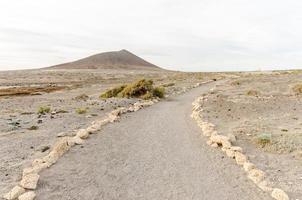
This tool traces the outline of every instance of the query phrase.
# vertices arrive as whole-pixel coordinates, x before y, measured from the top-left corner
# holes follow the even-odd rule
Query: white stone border
[[[72,137],[66,136],[67,137],[62,137],[53,145],[49,154],[41,158],[37,159],[33,161],[31,166],[23,169],[22,179],[18,185],[11,189],[11,191],[3,195],[3,199],[12,200],[16,199],[21,200],[31,200],[35,199],[36,195],[34,191],[37,187],[40,176],[38,175],[41,171],[50,167],[57,162],[59,158],[63,156],[66,152],[76,145],[83,144],[84,140],[88,138],[90,134],[94,134],[99,132],[106,124],[115,122],[119,119],[121,115],[130,112],[135,112],[145,107],[151,106],[160,100],[154,99],[155,100],[143,101],[139,101],[135,103],[131,106],[127,108],[123,107],[119,108],[107,113],[107,116],[102,119],[92,122],[90,126],[85,129],[79,129],[76,134]]]
[[[191,117],[196,120],[197,124],[201,129],[204,136],[208,138],[207,144],[212,147],[219,148],[230,158],[235,159],[236,163],[242,167],[246,173],[247,177],[262,190],[270,193],[273,198],[277,200],[289,200],[288,195],[282,190],[278,188],[274,188],[271,186],[269,184],[266,177],[265,172],[257,168],[254,164],[250,162],[248,158],[243,152],[242,148],[237,146],[232,146],[232,142],[236,141],[235,135],[230,135],[226,136],[218,134],[218,133],[215,129],[215,125],[205,120],[202,115],[203,109],[201,105],[202,101],[207,101],[207,96],[201,96],[192,103],[193,107],[193,111]]]

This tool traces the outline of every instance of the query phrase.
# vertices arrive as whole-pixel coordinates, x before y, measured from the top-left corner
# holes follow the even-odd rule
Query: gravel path
[[[60,199],[69,200],[113,200],[117,199],[126,200],[148,200],[175,199],[184,200],[188,199],[205,200],[229,200],[233,199],[252,200],[271,199],[268,195],[259,190],[253,183],[248,180],[241,169],[230,159],[225,157],[219,150],[208,147],[204,138],[200,135],[200,130],[190,116],[194,99],[204,92],[209,90],[214,84],[209,84],[193,90],[183,95],[160,103],[135,113],[128,114],[122,117],[120,122],[107,125],[101,133],[91,136],[84,145],[75,147],[52,167],[41,174],[37,195],[38,200]]]

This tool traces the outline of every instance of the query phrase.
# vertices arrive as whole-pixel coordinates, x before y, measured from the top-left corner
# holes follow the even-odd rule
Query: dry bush
[[[136,82],[130,84],[125,87],[118,95],[120,97],[132,98],[133,97],[140,97],[144,95],[148,92],[151,92],[153,89],[153,82],[154,81],[150,80],[143,79]]]
[[[154,88],[153,85],[153,81],[151,80],[142,79],[142,80],[137,81],[127,85],[118,86],[118,87],[111,89],[100,95],[101,98],[110,98],[114,97],[127,98],[135,98],[150,99],[156,97],[163,98],[165,93],[165,89],[162,87],[158,87]]]
[[[291,89],[293,90],[295,94],[299,95],[302,94],[302,84],[298,84],[296,85]]]
[[[126,85],[121,85],[123,86],[119,86],[112,89],[108,90],[99,96],[102,98],[108,98],[117,97],[119,93],[123,91],[126,87]]]
[[[259,96],[260,94],[260,92],[255,90],[251,90],[247,91],[246,95],[251,96]]]
[[[81,95],[76,96],[74,99],[78,101],[87,101],[89,98],[89,96],[85,94],[81,94]]]
[[[46,106],[41,106],[40,108],[39,106],[38,113],[39,114],[45,114],[50,112],[51,110],[51,108]]]
[[[163,98],[165,93],[165,89],[162,87],[157,87],[153,89],[153,96],[161,98]]]
[[[76,111],[76,113],[80,114],[84,114],[87,113],[87,108],[77,108]]]

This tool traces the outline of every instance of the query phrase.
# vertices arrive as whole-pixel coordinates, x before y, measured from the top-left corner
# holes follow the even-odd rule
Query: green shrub
[[[260,145],[265,145],[269,143],[271,143],[272,136],[270,135],[272,134],[268,134],[264,133],[265,134],[259,134],[257,137],[257,143],[262,144]]]
[[[124,97],[128,98],[133,97],[140,97],[144,95],[148,92],[152,91],[153,87],[153,81],[151,80],[147,80],[143,79],[136,82],[130,84],[121,91],[118,95],[120,97]]]
[[[150,99],[156,97],[162,98],[164,97],[165,89],[162,87],[158,87],[154,88],[153,85],[153,81],[151,80],[142,79],[142,80],[137,81],[127,85],[124,85],[111,89],[99,96],[102,98],[110,98],[114,97],[127,98],[135,98]]]
[[[118,94],[125,89],[126,85],[121,85],[123,86],[119,86],[112,89],[108,90],[102,94],[101,93],[100,98],[108,98],[117,97]]]
[[[157,87],[153,89],[153,96],[161,98],[163,98],[165,93],[165,89],[162,87]]]
[[[76,111],[76,113],[80,114],[84,114],[88,111],[87,110],[86,108],[77,108]]]
[[[45,114],[50,112],[51,111],[50,107],[42,106],[40,108],[39,106],[38,113],[39,114]]]

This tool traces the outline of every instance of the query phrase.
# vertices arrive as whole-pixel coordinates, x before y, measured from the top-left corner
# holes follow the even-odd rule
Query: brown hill
[[[50,67],[47,68],[52,69],[156,69],[162,69],[157,66],[146,61],[130,52],[126,50],[122,50],[118,51],[108,52],[98,54],[82,59],[73,62],[67,63],[62,64]]]

